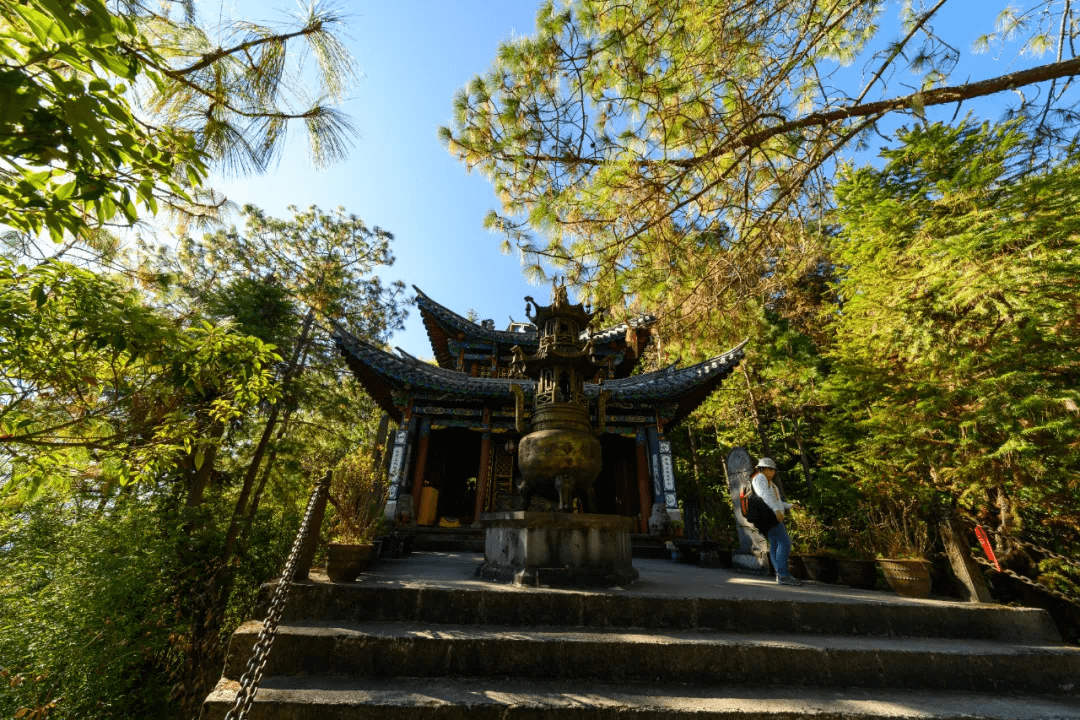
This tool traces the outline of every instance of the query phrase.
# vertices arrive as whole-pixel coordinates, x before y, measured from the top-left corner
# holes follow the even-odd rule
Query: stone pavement
[[[641,573],[638,581],[624,588],[576,590],[516,587],[475,578],[473,573],[484,558],[482,553],[433,552],[429,553],[414,553],[407,559],[380,559],[357,580],[364,584],[408,587],[419,584],[430,587],[466,589],[509,589],[521,592],[582,592],[634,596],[655,596],[671,598],[713,598],[779,600],[812,600],[816,602],[857,603],[875,603],[936,606],[955,605],[956,601],[949,599],[918,599],[901,597],[895,593],[851,588],[846,586],[808,581],[801,587],[779,586],[773,577],[750,574],[722,568],[710,568],[675,563],[669,560],[633,558],[633,566]],[[317,569],[312,572],[312,578],[325,578]]]

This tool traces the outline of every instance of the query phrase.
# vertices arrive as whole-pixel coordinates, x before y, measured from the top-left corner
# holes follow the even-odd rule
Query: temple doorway
[[[434,513],[425,518],[425,524],[438,524],[443,517],[449,522],[458,521],[463,525],[473,522],[476,493],[476,479],[479,468],[481,443],[481,433],[462,428],[447,428],[431,431],[428,463],[424,486],[436,489],[438,494]]]
[[[605,432],[600,438],[603,462],[601,471],[594,483],[597,513],[627,516],[636,516],[641,510],[636,478],[636,447],[634,439]]]

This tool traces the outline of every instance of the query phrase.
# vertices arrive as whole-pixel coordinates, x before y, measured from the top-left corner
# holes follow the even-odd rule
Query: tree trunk
[[[224,544],[221,559],[226,563],[232,556],[232,552],[240,529],[241,519],[247,506],[247,500],[250,495],[263,457],[270,443],[270,439],[276,426],[281,406],[278,402],[272,408],[248,469],[239,495],[236,501],[232,518]]]
[[[254,521],[263,493],[275,463],[280,444],[288,430],[290,418],[295,408],[290,406],[285,409],[276,438],[271,446],[269,455],[248,509],[244,526],[240,534],[241,541],[246,538]]]
[[[209,437],[211,441],[204,451],[202,463],[197,469],[194,462],[195,451],[183,460],[188,469],[188,490],[185,502],[185,508],[192,508],[201,505],[206,487],[210,478],[221,439],[225,431],[225,424],[216,421],[209,429]]]
[[[687,425],[692,473],[694,479],[695,495],[692,502],[686,502],[687,516],[685,524],[687,531],[687,537],[691,540],[704,540],[701,530],[701,514],[704,503],[704,496],[701,484],[697,442],[692,427]]]
[[[1009,550],[1007,538],[1008,536],[1010,520],[1010,503],[1003,487],[999,485],[996,488],[996,504],[998,512],[998,528],[995,534],[995,552],[999,558],[1005,557]]]
[[[241,490],[236,503],[225,541],[221,558],[223,562],[228,563],[232,556],[242,519],[264,456],[270,443],[283,403],[289,402],[288,395],[293,380],[301,368],[301,359],[304,354],[314,320],[314,309],[309,308],[289,362],[283,375],[282,388],[282,398],[273,406],[245,476]]]
[[[806,481],[807,489],[810,493],[814,491],[813,482],[811,478],[810,467],[799,427],[799,419],[797,416],[793,421],[794,436],[800,453],[800,459]]]
[[[751,402],[751,406],[753,418],[761,446],[762,455],[767,456],[771,456],[771,452],[767,436],[760,420],[760,411],[757,399],[753,391],[752,383],[745,362],[740,367],[746,383],[748,395]]]
[[[372,452],[372,467],[376,470],[374,486],[376,497],[382,497],[384,486],[384,474],[379,471],[382,458],[389,434],[389,426],[390,418],[388,414],[384,412],[381,415],[374,446]]]
[[[387,439],[389,428],[390,417],[385,411],[381,414],[372,453],[372,467],[378,468],[380,463]]]
[[[689,445],[691,452],[690,460],[695,484],[699,494],[701,493],[700,477],[697,442],[692,429],[689,425],[687,426]]]

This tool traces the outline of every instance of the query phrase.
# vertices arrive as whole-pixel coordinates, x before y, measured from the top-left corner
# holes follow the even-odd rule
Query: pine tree
[[[885,168],[846,169],[837,188],[838,214],[842,229],[835,239],[838,304],[829,317],[835,337],[829,356],[833,366],[829,386],[834,405],[828,443],[828,457],[871,498],[905,498],[954,507],[1008,535],[1020,534],[1076,548],[1080,538],[1080,320],[1075,299],[1080,288],[1080,222],[1073,211],[1080,196],[1080,167],[1072,155],[1035,174],[1025,171],[1032,141],[1013,123],[1000,126],[917,126],[899,133],[900,146],[883,152]]]

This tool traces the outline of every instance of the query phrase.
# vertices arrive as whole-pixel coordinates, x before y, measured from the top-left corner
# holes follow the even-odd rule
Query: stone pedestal
[[[770,562],[767,548],[763,551],[755,548],[751,550],[734,550],[732,553],[732,565],[733,569],[753,573],[766,575],[770,573]]]
[[[477,568],[476,575],[491,580],[529,586],[580,587],[609,587],[629,584],[638,578],[638,571],[632,567],[630,532],[634,523],[633,518],[612,515],[517,511],[486,514],[480,517],[486,529],[485,546],[485,561]]]

